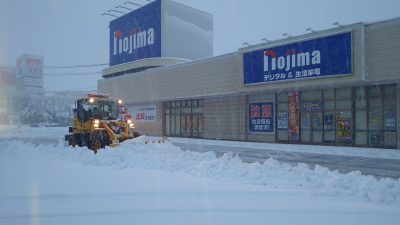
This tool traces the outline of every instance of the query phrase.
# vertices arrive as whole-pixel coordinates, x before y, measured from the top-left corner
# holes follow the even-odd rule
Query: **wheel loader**
[[[77,146],[81,147],[85,146],[97,153],[98,150],[107,146],[113,147],[126,140],[140,136],[140,134],[135,131],[135,125],[127,113],[127,107],[122,105],[122,101],[118,100],[116,101],[103,94],[88,94],[88,96],[77,100],[72,121],[72,127],[69,127],[69,134],[65,134],[65,141],[70,145],[74,147]]]

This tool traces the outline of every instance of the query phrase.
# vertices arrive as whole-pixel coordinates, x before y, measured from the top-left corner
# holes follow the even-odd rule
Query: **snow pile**
[[[27,139],[25,140],[34,139],[50,139],[55,141],[59,140],[63,140],[65,134],[68,133],[68,127],[32,127],[24,125],[0,125],[0,139]]]
[[[10,141],[1,143],[0,156],[0,162],[10,157],[28,157],[33,160],[44,159],[49,160],[66,160],[94,166],[111,166],[123,169],[128,167],[135,168],[154,169],[167,171],[175,173],[185,173],[197,176],[226,180],[241,183],[264,185],[271,188],[296,190],[295,189],[307,190],[312,195],[353,197],[370,201],[376,203],[381,203],[400,206],[400,179],[396,180],[387,178],[377,179],[372,176],[364,176],[359,172],[353,172],[346,174],[341,174],[323,167],[317,166],[311,170],[306,164],[299,164],[295,166],[279,162],[271,158],[262,163],[244,163],[238,156],[228,153],[219,158],[212,152],[203,153],[187,151],[183,151],[169,142],[162,144],[144,144],[150,138],[142,136],[136,139],[124,142],[119,147],[102,149],[97,155],[85,148],[73,148],[64,146],[64,142],[59,142],[58,146],[37,146],[19,141]]]
[[[396,149],[391,149],[359,147],[330,146],[314,145],[311,148],[309,145],[295,144],[269,143],[264,143],[248,142],[238,141],[216,140],[201,139],[179,138],[169,138],[174,143],[186,143],[193,144],[208,145],[230,147],[236,147],[252,149],[258,149],[265,150],[265,149],[278,151],[291,152],[307,153],[318,154],[335,155],[344,156],[354,156],[371,158],[394,159],[400,159],[400,151]]]

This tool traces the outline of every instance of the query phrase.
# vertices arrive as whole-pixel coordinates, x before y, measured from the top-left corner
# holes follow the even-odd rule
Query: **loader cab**
[[[79,99],[76,103],[76,116],[79,120],[82,123],[87,122],[86,121],[95,119],[104,120],[113,120],[117,119],[118,115],[117,106],[116,102],[108,99],[96,98],[82,98],[84,99]]]

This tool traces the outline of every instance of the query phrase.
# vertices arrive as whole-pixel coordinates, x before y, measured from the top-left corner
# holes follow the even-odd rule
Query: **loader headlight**
[[[94,128],[99,128],[99,122],[101,122],[97,119],[96,119],[93,121],[94,125],[93,123]]]
[[[118,99],[117,103],[120,105],[123,103],[121,99]]]
[[[94,98],[90,98],[89,101],[89,103],[94,103],[95,99],[94,101]]]
[[[132,120],[128,119],[127,122],[129,124],[133,123],[132,122]]]
[[[129,127],[131,128],[135,128],[134,124],[133,123],[129,123]]]

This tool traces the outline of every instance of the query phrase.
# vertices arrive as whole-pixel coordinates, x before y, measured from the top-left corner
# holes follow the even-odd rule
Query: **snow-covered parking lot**
[[[245,163],[233,154],[228,154],[218,157],[213,152],[201,153],[182,150],[169,141],[163,144],[144,144],[152,138],[145,136],[126,142],[115,148],[107,148],[96,155],[84,148],[67,148],[61,140],[58,144],[38,144],[36,140],[60,137],[66,128],[13,128],[0,130],[0,224],[250,224],[397,224],[400,219],[400,180],[386,178],[378,179],[355,172],[341,174],[319,166],[311,169],[302,163],[294,166],[269,159],[263,163]],[[11,139],[18,136],[35,142]]]

